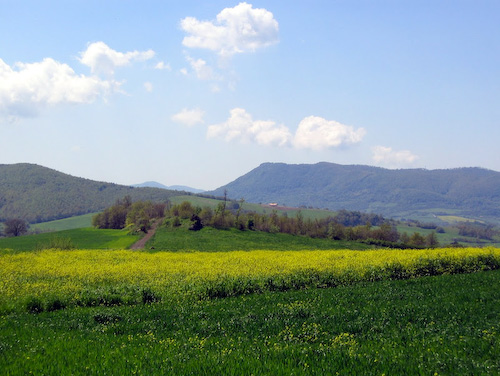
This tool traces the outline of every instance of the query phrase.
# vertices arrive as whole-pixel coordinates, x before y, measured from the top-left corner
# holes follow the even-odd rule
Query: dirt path
[[[155,233],[157,228],[161,221],[161,219],[159,219],[152,225],[151,229],[149,229],[146,235],[141,239],[135,243],[131,246],[130,245],[130,249],[143,249],[147,241],[151,239],[151,238]]]

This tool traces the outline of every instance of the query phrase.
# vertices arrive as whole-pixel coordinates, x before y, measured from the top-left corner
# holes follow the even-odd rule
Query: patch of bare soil
[[[147,241],[151,239],[151,238],[155,233],[158,226],[161,222],[161,219],[160,219],[156,221],[148,231],[145,236],[131,246],[130,249],[134,249],[135,250],[139,249],[143,249]]]

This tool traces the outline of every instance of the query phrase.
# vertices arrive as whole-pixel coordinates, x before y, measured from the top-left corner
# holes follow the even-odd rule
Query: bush
[[[76,248],[72,241],[70,237],[64,237],[54,236],[54,237],[50,239],[47,243],[41,243],[36,245],[36,250],[49,249],[70,250]]]
[[[52,311],[61,310],[66,308],[66,304],[61,300],[58,298],[56,298],[54,299],[48,303],[47,307],[47,311],[52,312]]]
[[[199,216],[195,214],[193,214],[193,215],[191,218],[192,224],[189,228],[189,230],[194,231],[198,231],[202,229],[203,227],[202,221],[201,220]]]
[[[142,290],[142,300],[143,304],[149,304],[161,301],[161,298],[149,289],[146,289]]]
[[[181,222],[179,217],[177,216],[175,216],[172,221],[172,225],[173,227],[177,227],[181,226]]]
[[[27,312],[34,314],[37,314],[43,312],[43,306],[42,301],[38,298],[32,298],[27,302],[26,307]]]

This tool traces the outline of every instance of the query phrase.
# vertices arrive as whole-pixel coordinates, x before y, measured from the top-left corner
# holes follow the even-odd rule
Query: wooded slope
[[[247,202],[275,203],[291,206],[310,206],[319,208],[356,210],[379,213],[389,216],[407,216],[413,212],[440,211],[468,216],[500,218],[500,172],[479,168],[463,168],[439,170],[411,169],[392,170],[376,167],[357,165],[343,165],[323,162],[318,164],[308,165],[304,164],[296,165],[277,163],[265,163],[234,181],[209,193],[221,196],[226,188],[230,198],[245,198]]]
[[[178,196],[179,192],[155,188],[137,188],[75,177],[48,168],[33,164],[13,164],[11,165],[0,165],[0,221],[10,218],[22,218],[32,222],[40,222],[100,211],[127,195],[131,196],[133,200],[142,200],[163,201],[174,195]]]

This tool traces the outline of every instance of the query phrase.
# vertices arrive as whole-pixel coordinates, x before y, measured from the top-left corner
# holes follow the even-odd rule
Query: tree
[[[388,223],[383,223],[379,228],[372,231],[370,235],[373,238],[378,240],[382,240],[392,242],[397,242],[399,238],[399,235],[396,228],[392,226]]]
[[[426,241],[426,246],[430,248],[434,248],[439,246],[439,242],[435,233],[436,232],[432,232],[428,234],[425,239]]]
[[[203,225],[201,219],[198,215],[194,214],[193,214],[191,218],[192,225],[189,228],[189,230],[194,231],[198,231],[202,229],[203,227]]]
[[[244,229],[244,225],[243,222],[240,222],[240,215],[243,207],[244,199],[245,198],[241,198],[239,203],[235,203],[238,204],[238,205],[236,213],[235,223],[236,227],[242,230]]]
[[[170,214],[174,216],[178,216],[183,219],[189,219],[194,214],[198,214],[198,209],[194,207],[193,207],[191,203],[187,201],[183,201],[181,204],[173,206],[170,211]]]
[[[400,242],[404,245],[409,245],[410,239],[409,235],[405,232],[403,232],[400,236]]]
[[[333,239],[334,240],[340,240],[344,239],[345,235],[344,233],[345,229],[345,227],[340,223],[334,222],[329,225],[329,230],[328,234],[329,238]]]
[[[9,219],[4,222],[4,231],[7,237],[8,236],[19,236],[27,232],[28,228],[28,225],[26,221],[18,218],[12,218],[14,219]]]
[[[203,224],[206,225],[210,225],[213,217],[213,211],[210,207],[206,206],[202,208],[199,214],[199,218],[200,217]]]
[[[426,244],[426,239],[418,232],[414,232],[410,237],[409,241],[409,245],[413,246],[411,247],[423,248]]]

